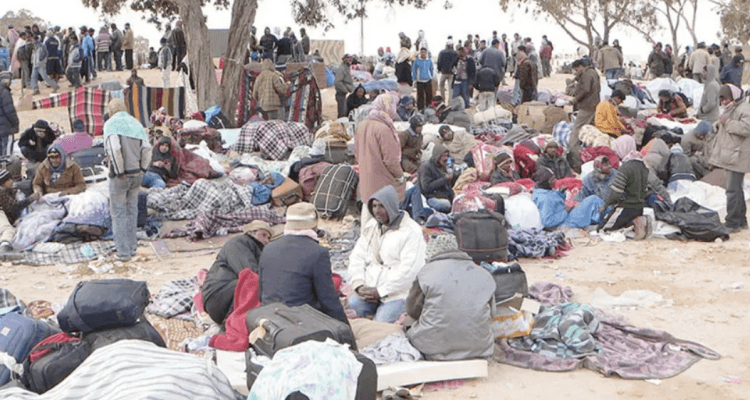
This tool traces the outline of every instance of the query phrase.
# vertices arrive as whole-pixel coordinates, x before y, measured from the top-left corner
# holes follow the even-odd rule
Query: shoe
[[[116,254],[114,258],[115,261],[125,262],[129,262],[131,260],[131,256],[123,256],[119,254]]]
[[[747,229],[747,226],[734,226],[725,224],[725,227],[728,233],[737,233],[745,229]]]
[[[14,250],[11,244],[7,242],[2,242],[0,245],[0,253],[9,253],[14,251]]]

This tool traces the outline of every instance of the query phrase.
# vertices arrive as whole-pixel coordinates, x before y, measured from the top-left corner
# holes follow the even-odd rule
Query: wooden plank
[[[381,391],[390,387],[396,387],[431,382],[461,379],[480,378],[488,376],[488,362],[485,360],[465,360],[463,361],[449,361],[443,362],[431,361],[406,362],[377,366],[378,380],[377,390]]]

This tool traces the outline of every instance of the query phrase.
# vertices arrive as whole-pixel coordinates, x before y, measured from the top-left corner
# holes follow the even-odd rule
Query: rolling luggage
[[[304,197],[303,191],[301,185],[288,177],[279,186],[273,189],[271,195],[273,204],[278,207],[287,206],[303,201]]]
[[[0,352],[8,354],[12,357],[19,363],[23,363],[35,346],[44,339],[58,332],[58,330],[42,320],[35,319],[11,312],[0,318]],[[11,371],[0,363],[0,386],[4,385],[11,380]]]
[[[329,338],[343,344],[349,344],[351,349],[356,350],[356,343],[350,326],[327,315],[306,304],[301,306],[289,307],[281,303],[272,303],[249,311],[246,315],[246,324],[251,337],[251,345],[258,354],[272,357],[277,351],[309,340],[324,341]],[[255,330],[262,326],[264,333],[257,337]]]
[[[343,217],[346,212],[349,201],[358,183],[358,176],[355,170],[349,164],[337,164],[326,167],[318,179],[310,201],[315,207],[321,218],[338,218]]]
[[[509,240],[504,216],[496,211],[485,210],[465,212],[454,216],[454,225],[457,239],[460,250],[465,252],[471,256],[474,261],[478,262],[485,261],[489,262],[496,261],[507,261]]]
[[[79,332],[87,333],[96,330],[134,325],[142,317],[150,296],[146,282],[126,279],[112,279],[95,281],[79,282],[64,307],[57,316],[60,327],[63,331],[70,333]]]

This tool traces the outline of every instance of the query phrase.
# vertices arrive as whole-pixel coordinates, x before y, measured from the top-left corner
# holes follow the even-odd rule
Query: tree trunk
[[[232,20],[230,26],[229,40],[227,49],[226,62],[223,70],[221,88],[223,91],[222,113],[229,119],[231,124],[235,124],[236,115],[238,100],[239,84],[242,77],[243,65],[251,33],[251,27],[254,22],[258,5],[258,0],[235,0],[232,9]]]
[[[208,30],[202,10],[200,0],[178,0],[179,8],[187,43],[187,52],[190,66],[195,82],[198,107],[203,110],[211,106],[222,104],[222,91],[216,79],[215,70],[210,51],[210,42],[208,34]]]

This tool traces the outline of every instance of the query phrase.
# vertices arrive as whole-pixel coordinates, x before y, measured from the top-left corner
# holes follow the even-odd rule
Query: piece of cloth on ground
[[[373,321],[366,318],[356,318],[354,319],[350,319],[349,322],[353,331],[358,349],[363,349],[368,347],[379,341],[384,339],[392,334],[403,334],[403,327],[399,325],[389,323]]]
[[[196,276],[191,278],[176,279],[165,282],[151,303],[147,307],[147,312],[168,318],[183,315],[187,313],[188,317],[193,304],[193,299],[199,289]]]
[[[182,120],[186,115],[185,109],[186,99],[186,87],[165,88],[161,87],[149,87],[137,85],[133,85],[124,89],[124,100],[128,113],[138,120],[145,127],[150,126],[150,119],[152,112],[164,107],[168,115]]]
[[[532,228],[528,230],[524,229],[514,229],[508,230],[509,239],[508,258],[509,261],[524,257],[533,258],[539,258],[547,256],[555,256],[559,247],[567,246],[564,233],[560,231],[548,232]]]
[[[284,399],[289,395],[295,392],[299,392],[310,399],[355,400],[358,379],[362,369],[362,365],[348,348],[328,338],[325,342],[309,341],[278,351],[270,362],[264,366],[252,386],[248,400],[261,400]]]
[[[60,222],[67,214],[66,202],[68,202],[68,198],[64,196],[60,197],[57,193],[40,198],[40,201],[32,203],[26,210],[29,212],[16,222],[17,228],[17,232],[13,247],[17,250],[27,249],[35,244],[46,240]]]
[[[102,136],[104,121],[103,117],[107,110],[107,106],[111,98],[111,94],[107,91],[83,86],[73,91],[54,95],[47,98],[37,100],[32,103],[32,109],[43,109],[67,106],[70,120],[71,131],[76,118],[82,120],[85,127],[85,131],[96,136]]]
[[[421,353],[415,348],[411,344],[405,335],[401,333],[394,333],[364,349],[360,349],[361,354],[369,358],[377,365],[391,364],[397,362],[413,362],[423,359]]]
[[[258,122],[245,124],[242,128],[239,138],[230,149],[241,154],[254,152],[257,147],[259,149],[262,157],[273,160],[279,160],[285,158],[291,150],[298,146],[310,146],[312,143],[312,136],[307,128],[304,124],[293,122],[285,122],[277,120]]]
[[[285,218],[278,215],[267,206],[260,206],[256,207],[249,207],[230,213],[225,214],[219,213],[200,213],[189,222],[185,228],[177,228],[163,235],[164,238],[188,237],[191,240],[207,239],[220,234],[224,235],[243,231],[243,225],[251,222],[255,220],[260,220],[265,221],[272,225],[282,224],[285,223]]]
[[[195,356],[162,348],[152,343],[138,340],[123,340],[96,350],[70,375],[63,382],[41,395],[17,388],[0,391],[0,399],[31,400],[44,400],[135,399],[156,398],[165,400],[202,399],[215,399],[238,400],[245,398],[235,391],[227,378],[214,363]]]
[[[540,281],[533,284],[529,289],[529,296],[537,300],[542,304],[546,306],[553,306],[558,304],[571,302],[573,296],[573,292],[571,288],[562,286],[551,282]]]
[[[23,259],[16,261],[17,264],[37,265],[77,264],[95,260],[101,257],[106,257],[115,251],[114,242],[110,241],[96,241],[87,243],[81,242],[67,244],[53,243],[43,243],[35,246],[33,250],[28,252],[23,253]],[[43,251],[37,251],[37,248],[42,248],[49,244],[54,244],[56,248],[53,252]]]
[[[179,176],[175,179],[171,179],[166,183],[170,187],[183,183],[194,184],[198,179],[212,179],[221,175],[216,173],[211,166],[210,161],[191,151],[181,148],[174,137],[171,142],[170,150],[178,165]]]

